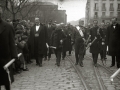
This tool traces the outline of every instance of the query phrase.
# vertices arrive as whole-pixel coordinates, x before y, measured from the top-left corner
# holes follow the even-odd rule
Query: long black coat
[[[50,46],[51,36],[52,32],[56,29],[51,25],[51,27],[49,27],[47,26],[48,39],[48,43]]]
[[[17,56],[17,52],[15,44],[14,31],[13,27],[7,23],[3,21],[1,21],[0,24],[0,85],[10,84],[9,83],[8,76],[6,72],[3,68],[4,65],[9,62],[12,58],[16,58]],[[11,69],[10,71],[12,83],[14,79],[13,78],[13,74],[11,73]]]
[[[120,25],[118,24],[117,24],[115,29],[114,30],[113,25],[110,25],[107,29],[107,39],[106,37],[108,48],[108,53],[109,55],[113,55],[117,56],[115,55],[120,55]]]
[[[99,53],[100,53],[102,44],[102,38],[103,34],[100,28],[99,31],[99,35],[97,32],[99,27],[97,26],[96,26],[90,29],[91,41],[92,42],[96,36],[97,38],[93,44],[91,45],[90,50],[91,53],[96,53],[94,54]]]
[[[47,48],[46,43],[48,43],[48,39],[47,28],[43,25],[41,23],[39,30],[38,29],[39,35],[38,39],[39,37],[38,42],[38,54],[41,55],[39,54],[45,55],[47,51]],[[31,28],[30,35],[28,41],[30,48],[30,53],[32,58],[36,57],[34,56],[35,54],[35,50],[34,52],[35,48],[34,46],[35,44],[34,45],[35,39],[35,35],[36,29],[36,25],[35,25]]]
[[[65,39],[65,35],[61,29],[59,29],[54,31],[53,32],[51,38],[51,46],[53,46],[57,48],[58,49],[62,48],[63,46],[64,45],[60,43],[60,40],[63,40],[63,43]]]

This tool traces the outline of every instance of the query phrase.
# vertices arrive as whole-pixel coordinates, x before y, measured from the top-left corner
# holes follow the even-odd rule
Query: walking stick
[[[91,45],[88,45],[86,49],[86,50],[94,43],[97,38],[95,37],[93,41],[92,40]]]
[[[55,49],[57,48],[53,46],[52,46],[49,47]]]
[[[110,79],[113,83],[113,78],[115,78],[119,73],[120,71],[120,67],[110,78]]]
[[[4,68],[3,66],[4,70],[6,70],[6,72],[7,72],[10,85],[11,87],[11,82],[10,73],[9,69],[8,69],[11,64],[14,64],[12,63],[16,60],[14,59],[13,59],[10,61],[5,65],[4,64]],[[23,54],[21,53],[19,53],[18,56],[19,57]]]
[[[90,34],[86,42],[86,46],[87,44],[88,43],[90,38],[91,38],[91,36]]]

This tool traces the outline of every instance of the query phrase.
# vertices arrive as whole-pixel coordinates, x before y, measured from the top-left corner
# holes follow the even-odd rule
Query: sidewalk
[[[59,67],[55,65],[55,59],[56,59],[54,55],[52,55],[52,59],[49,61],[43,61],[43,65],[42,67],[36,66],[35,60],[33,60],[33,63],[29,65],[28,64],[29,71],[23,71],[21,74],[15,75],[15,82],[12,84],[11,89],[12,90],[84,90],[81,82],[79,79],[79,78],[76,72],[68,60],[61,60],[61,66]],[[3,88],[2,90],[4,90]]]

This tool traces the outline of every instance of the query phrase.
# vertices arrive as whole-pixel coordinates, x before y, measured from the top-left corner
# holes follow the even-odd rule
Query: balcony
[[[117,11],[120,11],[120,8],[118,8]]]
[[[113,11],[114,11],[114,8],[111,8],[108,10]]]
[[[94,8],[94,11],[98,11],[99,9],[98,8]]]
[[[106,8],[102,8],[102,11],[106,11]]]

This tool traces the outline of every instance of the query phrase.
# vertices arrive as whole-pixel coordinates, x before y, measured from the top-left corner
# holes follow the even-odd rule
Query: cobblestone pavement
[[[85,58],[83,62],[84,63],[84,67],[82,67],[81,71],[82,69],[82,73],[86,79],[87,82],[90,83],[92,83],[88,85],[93,89],[91,90],[99,90],[96,84],[93,83],[97,83],[94,76],[94,72],[91,67],[93,64],[92,60],[88,59],[85,55]],[[115,78],[113,83],[111,83],[110,78],[111,74],[104,69],[102,67],[98,66],[98,69],[100,73],[103,83],[104,81],[104,85],[105,85],[107,90],[120,90],[120,80],[117,78]],[[117,68],[116,66],[111,68],[110,69],[111,61],[111,57],[107,55],[106,67],[114,72],[118,69]],[[87,55],[91,56],[92,55],[88,52],[90,51],[87,51],[86,54]],[[73,54],[71,57],[73,60],[75,58]],[[100,55],[98,61],[101,62],[100,57]]]
[[[84,90],[84,89],[80,80],[79,79],[79,78],[76,72],[68,60],[61,60],[61,66],[59,67],[55,65],[55,59],[56,59],[54,55],[53,55],[51,60],[49,61],[43,61],[43,67],[36,66],[35,62],[29,65],[28,64],[29,71],[24,71],[20,74],[15,75],[15,81],[16,82],[12,83],[11,90]],[[2,90],[4,90],[3,88],[2,86]]]

